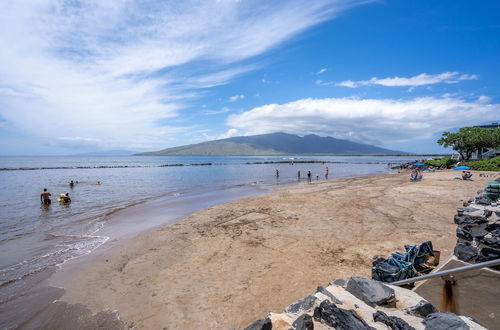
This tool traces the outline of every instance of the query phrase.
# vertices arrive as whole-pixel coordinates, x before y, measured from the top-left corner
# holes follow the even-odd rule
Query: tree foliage
[[[442,137],[436,142],[445,147],[451,147],[460,154],[462,159],[467,160],[471,158],[473,152],[482,148],[496,148],[500,147],[500,129],[489,129],[477,127],[463,127],[457,133],[447,132],[442,133]]]

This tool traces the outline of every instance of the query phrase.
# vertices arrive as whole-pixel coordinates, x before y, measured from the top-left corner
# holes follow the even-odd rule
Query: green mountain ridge
[[[235,137],[164,149],[159,151],[141,153],[136,155],[233,155],[244,156],[279,155],[295,154],[300,155],[319,155],[324,154],[353,155],[376,154],[385,155],[406,154],[406,152],[390,150],[366,144],[329,137],[322,137],[315,135],[307,135],[303,137],[285,133],[272,133],[259,135]]]

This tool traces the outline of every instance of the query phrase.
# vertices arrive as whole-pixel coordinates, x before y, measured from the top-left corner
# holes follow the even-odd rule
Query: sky
[[[344,139],[415,153],[447,153],[436,141],[444,131],[500,120],[500,1],[432,0],[324,0],[304,1],[210,0],[188,1],[126,0],[18,0],[0,2],[0,155],[60,155],[109,150],[150,151],[234,136],[281,132],[301,135],[314,134]]]

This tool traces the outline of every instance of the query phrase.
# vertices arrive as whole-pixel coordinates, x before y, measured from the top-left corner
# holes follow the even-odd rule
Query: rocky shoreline
[[[341,329],[366,330],[379,329],[408,330],[425,329],[486,329],[470,318],[446,312],[440,312],[433,305],[411,290],[386,284],[376,281],[354,276],[346,280],[335,280],[326,287],[318,287],[317,292],[291,304],[281,313],[268,313],[266,317],[247,326],[244,330],[258,330],[281,329],[285,330]]]
[[[455,255],[460,260],[470,263],[476,263],[488,261],[500,258],[500,207],[494,199],[490,198],[484,190],[480,190],[475,198],[470,199],[465,203],[463,207],[458,208],[457,213],[454,218],[454,221],[457,225],[456,235],[458,240],[454,250]],[[500,270],[500,266],[492,266],[493,269]]]

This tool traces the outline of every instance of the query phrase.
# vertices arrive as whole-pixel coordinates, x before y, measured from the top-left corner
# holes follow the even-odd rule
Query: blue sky
[[[160,1],[147,0],[101,1],[96,0],[76,1],[39,0],[1,2],[0,10],[0,155],[43,154],[47,155],[68,154],[100,150],[125,149],[138,151],[153,150],[226,137],[282,131],[299,135],[312,134],[342,138],[410,152],[432,153],[445,151],[434,142],[444,130],[500,120],[500,1],[327,1],[250,1],[246,0]]]

